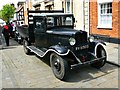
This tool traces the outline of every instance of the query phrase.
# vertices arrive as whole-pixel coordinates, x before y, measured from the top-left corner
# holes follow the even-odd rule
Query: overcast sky
[[[2,9],[3,5],[7,4],[14,3],[16,7],[18,1],[26,1],[24,0],[0,0],[0,11]]]

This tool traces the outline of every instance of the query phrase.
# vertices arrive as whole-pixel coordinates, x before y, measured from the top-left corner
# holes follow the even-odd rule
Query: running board
[[[39,49],[34,46],[27,46],[28,49],[32,51],[30,52],[33,52],[39,56],[42,57],[44,56],[45,52],[43,52],[43,51]]]

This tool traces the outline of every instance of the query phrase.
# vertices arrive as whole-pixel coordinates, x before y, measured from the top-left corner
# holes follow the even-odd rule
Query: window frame
[[[108,3],[112,3],[113,0],[105,0],[104,2],[103,0],[98,0],[97,2],[98,2],[98,26],[97,27],[99,29],[99,28],[103,28],[103,29],[112,29],[112,21],[111,21],[111,24],[108,24],[106,25],[106,24],[101,24],[101,19],[102,17],[101,17],[101,4],[108,4]],[[111,13],[111,17],[112,17],[112,13]],[[105,16],[107,16],[107,14]],[[111,20],[112,20],[112,19]]]

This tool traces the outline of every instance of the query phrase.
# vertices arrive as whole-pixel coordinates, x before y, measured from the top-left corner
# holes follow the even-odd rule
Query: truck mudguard
[[[105,43],[101,41],[102,42],[93,41],[95,42],[90,42],[90,50],[93,54],[94,52],[95,57],[97,53],[97,51],[96,53],[98,46],[99,46],[105,49],[105,50],[106,52],[106,48],[105,48],[106,44]]]
[[[70,50],[64,47],[59,45],[54,45],[56,46],[52,46],[47,50],[52,51],[58,54],[59,55],[63,56],[68,55],[68,54]]]

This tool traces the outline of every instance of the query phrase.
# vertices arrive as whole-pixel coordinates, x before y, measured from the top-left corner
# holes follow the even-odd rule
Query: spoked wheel
[[[28,56],[30,54],[30,50],[27,48],[28,44],[28,43],[25,39],[23,42],[24,51]]]
[[[93,67],[94,67],[98,69],[104,66],[106,62],[107,57],[105,49],[101,47],[102,48],[98,48],[97,51],[97,56],[98,58],[105,57],[105,58],[90,65]]]
[[[67,61],[62,57],[61,57],[54,53],[53,52],[50,56],[50,64],[53,72],[56,78],[60,79],[61,80],[65,80],[68,74],[69,70],[69,66]]]

